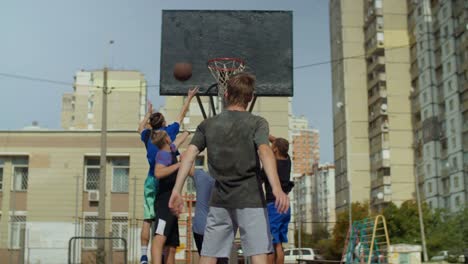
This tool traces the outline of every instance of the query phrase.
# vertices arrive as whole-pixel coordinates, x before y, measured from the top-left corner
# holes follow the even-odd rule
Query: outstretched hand
[[[199,89],[199,87],[197,86],[193,87],[195,88],[189,89],[188,93],[188,97],[191,99],[192,98],[198,93]]]
[[[153,112],[153,106],[151,102],[149,100],[148,102],[148,106],[147,113],[152,114]]]
[[[174,215],[179,216],[183,211],[183,199],[180,193],[173,191],[170,198],[169,203],[169,208]]]
[[[279,191],[273,193],[273,194],[275,197],[275,207],[276,207],[278,212],[281,213],[285,213],[288,211],[289,207],[289,197],[281,190]]]

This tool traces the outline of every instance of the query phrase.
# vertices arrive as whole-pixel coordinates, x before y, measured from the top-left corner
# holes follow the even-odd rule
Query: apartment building
[[[297,231],[301,230],[300,231],[311,235],[315,227],[313,222],[317,220],[314,217],[314,205],[316,194],[316,189],[314,177],[311,175],[301,175],[296,177],[295,178],[295,186],[293,190],[294,194],[294,199],[295,207],[293,212],[294,218],[295,227]]]
[[[0,259],[20,264],[19,257],[29,260],[29,263],[67,263],[68,241],[74,236],[96,236],[97,226],[97,212],[99,197],[98,188],[100,175],[99,162],[100,133],[91,131],[34,131],[0,131]],[[144,149],[136,133],[132,131],[111,131],[108,135],[106,202],[108,222],[106,233],[127,239],[130,259],[138,258],[139,230],[141,225],[143,184],[148,168]],[[89,239],[77,242],[79,246],[75,249],[76,260],[87,262],[94,255],[96,248],[96,240]],[[113,243],[114,260],[123,259],[124,243],[116,239]]]
[[[327,229],[330,235],[335,225],[336,219],[335,206],[336,208],[335,193],[335,169],[334,165],[326,164],[322,164],[314,167],[315,189],[314,210],[313,217],[314,221]]]
[[[293,170],[293,175],[308,175],[312,174],[313,165],[319,163],[320,157],[319,130],[310,128],[308,120],[303,116],[298,117],[292,116],[291,121],[290,127],[291,131],[290,141],[292,148]]]
[[[330,6],[332,68],[332,78],[334,126],[334,144],[336,175],[336,208],[339,213],[349,207],[349,202],[364,201],[368,200],[374,208],[380,208],[390,201],[400,205],[403,201],[413,198],[414,188],[414,162],[412,144],[410,61],[408,27],[406,19],[407,13],[407,4],[405,0],[365,0],[355,1],[331,0]],[[377,199],[379,193],[384,193],[383,199]]]
[[[453,212],[459,210],[468,200],[468,175],[467,171],[468,157],[468,37],[467,29],[468,13],[468,3],[463,0],[444,1],[434,0],[420,0],[418,1],[407,1],[407,17],[410,40],[412,101],[412,113],[414,138],[413,143],[418,185],[425,202],[432,208],[444,208]]]
[[[146,111],[146,81],[142,73],[136,71],[114,70],[107,71],[107,84],[109,91],[107,96],[108,122],[108,129],[118,129],[135,130],[137,126],[137,122],[142,119]],[[87,71],[83,71],[76,72],[74,84],[73,92],[64,94],[62,98],[62,111],[61,120],[62,128],[67,130],[100,129],[101,125],[102,105],[102,95],[103,79],[104,75],[103,70]]]

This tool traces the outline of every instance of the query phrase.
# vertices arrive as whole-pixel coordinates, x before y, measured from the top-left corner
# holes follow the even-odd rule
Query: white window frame
[[[88,169],[100,169],[100,165],[88,165],[86,164],[87,160],[85,159],[94,158],[96,157],[89,156],[85,156],[84,163],[84,171],[85,175],[84,180],[84,187],[83,187],[85,191],[98,191],[99,189],[100,188],[93,189],[89,189],[87,188],[88,176]],[[100,174],[97,181],[99,184],[99,179],[101,176]]]
[[[13,158],[11,161],[12,164],[11,191],[22,192],[27,191],[28,187],[29,175],[29,160],[27,165],[19,164],[13,164]],[[21,185],[19,189],[16,189],[15,186],[16,179],[15,170],[17,168],[25,168],[27,169],[26,182],[26,188],[23,189],[22,187],[23,183],[23,179],[21,179]]]
[[[97,212],[86,212],[84,213],[83,214],[83,236],[90,237],[97,237],[98,222],[97,220],[92,222],[87,222],[86,219],[88,217],[96,217],[97,219],[98,215]],[[97,247],[97,240],[85,240],[84,238],[82,245],[83,249],[87,250],[92,249],[96,249]],[[86,224],[90,224],[92,228],[91,229],[91,234],[86,234]],[[91,246],[86,246],[86,241],[91,241]]]
[[[128,217],[128,213],[112,213],[112,216],[111,229],[113,233],[113,226],[116,225],[119,227],[117,237],[122,237],[123,229],[124,228],[126,227],[127,231],[127,236],[122,238],[126,239],[128,242],[129,230]],[[124,243],[121,239],[117,239],[112,241],[113,245],[113,250],[124,250]],[[118,218],[116,217],[126,218],[127,222],[114,222],[114,218]],[[117,246],[115,246],[115,243],[117,243]]]
[[[129,186],[130,168],[130,163],[129,164],[129,165],[113,165],[111,160],[112,173],[111,182],[111,191],[115,193],[129,193]],[[127,190],[125,191],[117,190],[117,192],[114,188],[114,179],[115,175],[114,173],[114,169],[128,169],[127,179],[128,177],[127,184]],[[127,158],[129,162],[130,162],[129,158],[130,157],[115,157],[118,158]]]
[[[21,228],[23,225],[26,229],[27,217],[27,212],[25,211],[15,211],[13,215],[13,212],[10,212],[8,226],[8,248],[13,249],[20,249],[20,242],[21,236],[20,238],[21,232]],[[22,221],[18,222],[14,222],[12,221],[12,217],[25,217],[24,222]],[[13,232],[13,225],[17,226],[14,233]],[[12,237],[16,237],[16,241],[12,240],[14,238]]]

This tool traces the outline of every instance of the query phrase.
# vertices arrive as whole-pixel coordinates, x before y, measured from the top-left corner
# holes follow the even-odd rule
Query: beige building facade
[[[0,259],[19,263],[19,254],[30,263],[67,263],[68,240],[74,236],[96,236],[97,228],[97,212],[99,196],[98,190],[99,174],[99,159],[100,133],[89,131],[11,131],[0,131],[0,177],[1,181],[0,202]],[[148,168],[145,151],[137,133],[132,131],[110,131],[108,135],[108,144],[106,186],[106,203],[108,227],[107,234],[127,238],[129,253],[129,260],[139,258],[139,237],[142,215],[143,183],[146,177]],[[75,260],[91,264],[96,248],[96,240],[84,240],[77,243]],[[123,258],[123,241],[114,241],[113,246],[115,260]],[[24,250],[20,251],[22,244],[24,240]]]
[[[410,100],[411,90],[409,41],[406,18],[407,8],[405,0],[389,0],[355,1],[334,0],[330,2],[331,36],[334,119],[334,143],[336,174],[336,207],[338,212],[343,211],[351,202],[368,200],[374,208],[380,208],[390,201],[399,204],[414,197],[414,161],[412,143],[411,102]],[[383,193],[383,199],[378,199],[379,193]]]
[[[136,128],[138,124],[137,121],[142,119],[146,110],[147,93],[146,89],[147,84],[143,74],[137,71],[113,70],[107,71],[107,85],[110,90],[108,97],[108,129],[121,129],[132,130]],[[102,102],[103,70],[97,71],[80,71],[76,73],[73,92],[64,94],[62,98],[62,117],[61,115],[62,128],[66,130],[86,130],[101,129]]]

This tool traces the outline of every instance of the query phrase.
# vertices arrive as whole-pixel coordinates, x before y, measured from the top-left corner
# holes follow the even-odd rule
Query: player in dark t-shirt
[[[286,212],[289,207],[289,197],[282,191],[277,173],[275,159],[268,140],[269,131],[268,122],[263,118],[252,114],[245,110],[253,97],[253,92],[255,85],[255,77],[248,73],[239,73],[229,79],[224,96],[226,107],[220,114],[204,121],[200,124],[187,150],[179,170],[176,183],[171,196],[169,204],[174,213],[178,214],[182,212],[184,202],[181,195],[182,188],[190,168],[196,156],[206,148],[207,152],[210,173],[216,181],[212,193],[209,212],[208,214],[200,260],[201,264],[215,263],[217,258],[229,257],[236,232],[240,229],[241,240],[244,256],[251,257],[253,263],[267,263],[267,254],[273,251],[271,236],[268,227],[266,206],[260,178],[260,160],[264,166],[268,180],[271,184],[277,208],[279,212]]]
[[[275,200],[270,183],[266,179],[265,173],[263,171],[262,176],[265,182],[265,189],[266,195],[268,216],[271,234],[273,238],[274,254],[268,254],[269,263],[284,264],[284,253],[282,243],[288,243],[288,228],[291,217],[290,209],[285,213],[279,213],[275,207]],[[272,149],[276,159],[277,169],[282,190],[287,194],[289,193],[294,186],[294,182],[290,181],[291,169],[291,161],[288,154],[289,148],[289,142],[283,138],[276,138],[270,135],[269,139],[272,144]]]
[[[177,173],[180,164],[177,159],[177,147],[188,137],[189,133],[187,132],[182,133],[173,143],[168,134],[163,129],[152,133],[151,140],[159,149],[155,159],[155,169],[154,174],[159,181],[159,189],[156,196],[155,209],[156,214],[154,239],[152,245],[152,253],[153,263],[161,263],[163,251],[167,253],[165,263],[175,263],[175,257],[176,249],[179,245],[179,240],[178,219],[169,209],[168,205],[171,193],[176,181]],[[193,175],[193,168],[191,172]]]

